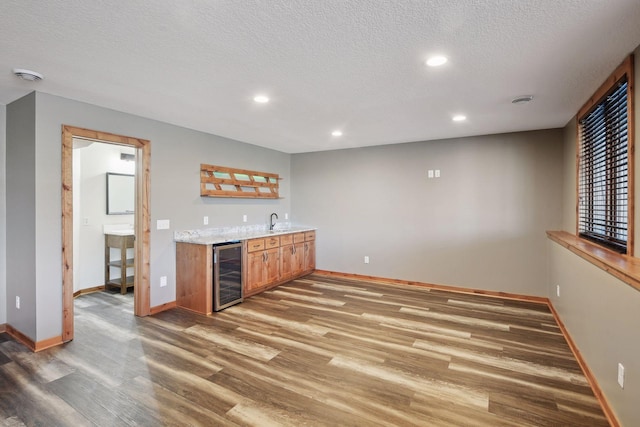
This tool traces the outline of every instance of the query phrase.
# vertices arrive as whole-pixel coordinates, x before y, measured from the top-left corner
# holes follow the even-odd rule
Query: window
[[[633,159],[632,118],[633,58],[631,55],[614,73],[585,106],[578,112],[578,232],[579,236],[596,242],[624,254],[632,255],[633,227]]]

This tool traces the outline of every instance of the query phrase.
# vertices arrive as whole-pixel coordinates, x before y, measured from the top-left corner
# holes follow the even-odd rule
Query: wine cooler
[[[243,301],[242,270],[242,244],[239,242],[232,242],[223,244],[213,245],[213,307],[214,311],[218,311]]]

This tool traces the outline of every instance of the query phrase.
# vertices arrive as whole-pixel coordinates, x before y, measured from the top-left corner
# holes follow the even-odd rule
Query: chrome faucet
[[[276,213],[272,213],[270,216],[270,226],[269,230],[272,231],[273,231],[275,224],[273,217],[275,216],[276,219],[278,219],[278,215]]]

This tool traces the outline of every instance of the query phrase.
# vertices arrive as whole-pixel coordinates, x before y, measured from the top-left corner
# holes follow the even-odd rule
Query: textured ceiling
[[[291,153],[547,128],[562,127],[624,57],[640,43],[640,0],[262,0],[138,0],[118,1],[54,0],[0,0],[0,104],[7,104],[33,89]],[[20,80],[10,72],[14,67],[37,70],[45,75],[45,81],[31,83]],[[439,68],[427,68],[423,61],[435,52],[447,55],[450,62]],[[536,98],[528,105],[511,105],[512,97],[532,93]],[[262,106],[251,101],[256,93],[266,93],[272,101]],[[469,116],[465,123],[453,123],[450,117],[458,112]],[[330,136],[335,128],[345,133],[339,138]]]

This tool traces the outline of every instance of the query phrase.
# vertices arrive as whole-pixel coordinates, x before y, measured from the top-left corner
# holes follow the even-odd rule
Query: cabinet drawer
[[[281,246],[289,245],[293,243],[293,234],[286,234],[280,236],[280,242]]]
[[[253,252],[263,250],[265,249],[265,240],[263,239],[255,239],[253,240],[249,240],[247,243],[248,252]]]
[[[316,236],[316,235],[315,231],[304,232],[305,236],[305,241],[311,241],[315,240]]]
[[[295,233],[293,236],[294,243],[299,243],[304,242],[305,238],[305,233]]]
[[[275,248],[280,246],[280,238],[278,237],[273,237],[265,239],[265,247],[268,249]]]

